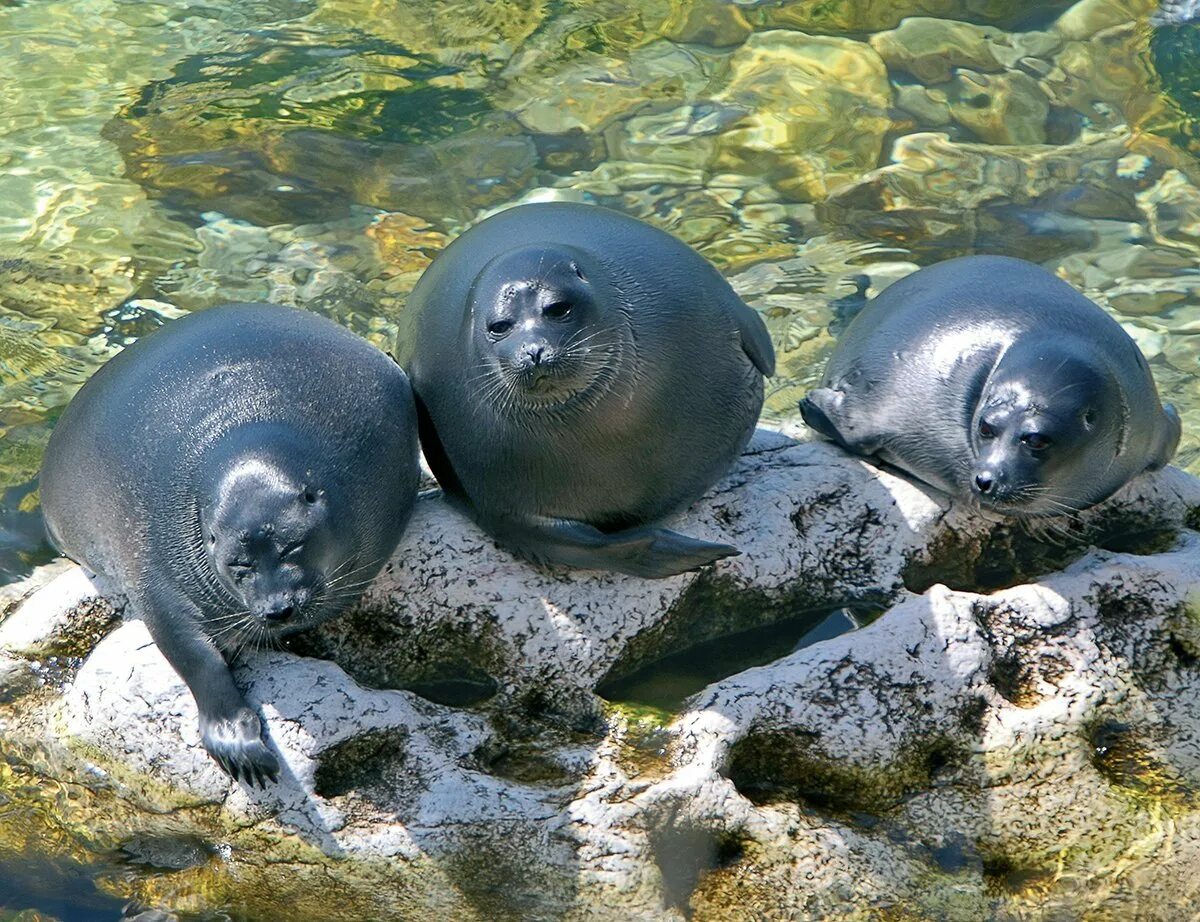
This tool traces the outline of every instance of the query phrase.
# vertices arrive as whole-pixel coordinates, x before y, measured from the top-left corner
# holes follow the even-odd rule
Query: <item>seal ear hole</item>
[[[309,505],[315,504],[318,498],[316,492],[310,489],[305,489],[302,496],[304,502]]]

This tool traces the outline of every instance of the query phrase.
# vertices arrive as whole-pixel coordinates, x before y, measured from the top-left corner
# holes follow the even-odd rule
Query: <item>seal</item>
[[[658,578],[690,570],[738,552],[732,546],[702,541],[650,524],[694,502],[725,473],[749,441],[763,401],[763,376],[773,373],[774,351],[762,319],[740,300],[715,268],[676,238],[633,218],[596,206],[568,203],[520,205],[490,217],[455,239],[424,272],[407,304],[409,361],[426,457],[447,495],[504,545],[533,560]]]
[[[1174,454],[1182,429],[1175,409],[1161,405],[1147,360],[1121,326],[1094,303],[1042,267],[1019,259],[995,256],[967,256],[924,268],[887,288],[855,317],[835,346],[820,387],[809,393],[799,405],[806,424],[851,452],[880,459],[945,492],[1003,514],[1019,517],[1071,514],[1105,500],[1138,474],[1164,466]]]
[[[234,304],[186,316],[138,341],[107,362],[80,390],[55,425],[40,474],[41,503],[50,539],[62,553],[115,584],[195,697],[204,747],[232,777],[260,785],[278,776],[278,761],[263,739],[260,721],[236,686],[225,658],[330,618],[351,603],[395,549],[414,505],[418,482],[417,427],[411,389],[404,371],[386,355],[335,323],[302,311],[273,305]]]

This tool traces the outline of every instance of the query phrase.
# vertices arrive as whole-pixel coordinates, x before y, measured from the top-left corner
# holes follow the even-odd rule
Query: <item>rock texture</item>
[[[1018,911],[1030,901],[1065,911],[1142,898],[1150,887],[1189,895],[1200,850],[1200,547],[1200,482],[1172,468],[1141,479],[1104,507],[1033,536],[947,505],[942,497],[821,444],[762,431],[736,470],[678,524],[689,533],[732,541],[745,552],[707,572],[654,583],[606,574],[537,569],[513,559],[428,493],[398,554],[355,611],[296,646],[323,659],[275,650],[245,656],[237,677],[262,711],[285,768],[281,782],[261,791],[231,784],[199,747],[194,702],[137,621],[125,623],[86,652],[113,614],[92,582],[71,568],[18,604],[0,627],[6,735],[57,737],[133,799],[157,810],[219,806],[225,821],[245,830],[272,830],[334,858],[361,858],[338,875],[382,857],[397,867],[437,867],[437,875],[501,914],[524,918],[855,918],[901,906],[951,919]],[[847,606],[886,612],[869,626],[716,681],[672,715],[601,701],[595,687],[699,641],[811,611]],[[47,654],[69,659],[58,673],[38,673]],[[969,590],[1015,581],[1029,581],[987,594]]]

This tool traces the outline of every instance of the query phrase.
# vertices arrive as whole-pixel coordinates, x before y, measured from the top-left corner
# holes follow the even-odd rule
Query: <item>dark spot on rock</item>
[[[492,740],[475,750],[471,757],[471,764],[476,769],[490,775],[522,783],[553,786],[563,786],[578,781],[580,774],[571,770],[555,759],[552,752],[545,751],[545,741],[539,740],[524,744],[510,744]]]
[[[1030,687],[1034,678],[1033,671],[1016,651],[1009,651],[993,659],[988,669],[988,678],[993,687],[1009,702],[1019,707],[1032,707],[1040,701],[1042,696],[1033,691]]]
[[[1082,556],[1090,549],[1090,542],[1081,533],[1078,543],[1054,544],[1039,540],[1017,526],[1000,525],[984,537],[976,547],[965,543],[954,532],[947,532],[930,546],[922,556],[909,562],[901,576],[905,587],[915,593],[922,594],[935,584],[941,583],[957,591],[989,591],[1012,587],[1061,569]]]
[[[1178,539],[1178,530],[1171,528],[1152,528],[1135,530],[1117,530],[1099,537],[1096,542],[1097,547],[1116,553],[1123,553],[1142,556],[1147,556],[1168,551]]]
[[[1200,659],[1198,656],[1188,649],[1184,642],[1180,640],[1178,636],[1172,634],[1169,639],[1169,648],[1183,666],[1188,667],[1194,666]]]
[[[890,764],[878,767],[857,765],[847,760],[829,757],[821,748],[817,734],[800,731],[768,731],[749,735],[734,746],[726,774],[740,793],[758,805],[787,801],[803,803],[821,812],[881,814],[893,809],[911,796],[931,787],[937,777],[959,767],[966,757],[954,742],[942,736],[924,739],[906,746]]]
[[[1053,868],[1041,867],[1011,855],[985,851],[982,856],[982,868],[985,884],[990,891],[999,895],[1022,894],[1041,889],[1053,880],[1054,872]]]
[[[1198,799],[1195,790],[1176,768],[1158,756],[1151,741],[1128,724],[1114,720],[1100,720],[1086,729],[1092,764],[1107,781],[1129,795],[1157,800],[1180,809],[1194,809]]]
[[[989,705],[987,699],[981,695],[974,695],[959,713],[959,725],[966,732],[974,736],[982,732],[984,721]]]
[[[331,798],[374,787],[387,786],[390,779],[403,771],[407,730],[389,728],[368,731],[326,750],[320,754],[314,780],[314,792],[322,797]]]

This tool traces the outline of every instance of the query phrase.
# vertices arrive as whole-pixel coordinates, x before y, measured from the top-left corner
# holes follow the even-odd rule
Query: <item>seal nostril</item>
[[[269,611],[265,614],[268,620],[278,622],[285,621],[291,618],[294,613],[294,608],[291,604],[283,607]]]
[[[984,475],[978,475],[975,479],[976,486],[981,494],[986,494],[990,492],[994,484],[993,480],[990,476]]]

